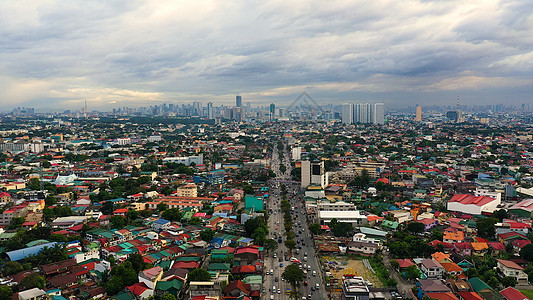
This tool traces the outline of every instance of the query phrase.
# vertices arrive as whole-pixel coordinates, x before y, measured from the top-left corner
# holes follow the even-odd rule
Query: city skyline
[[[504,103],[517,106],[533,102],[532,21],[533,3],[517,1],[404,1],[400,3],[382,0],[369,3],[364,1],[336,1],[324,6],[322,2],[289,3],[268,1],[257,4],[245,2],[214,2],[134,1],[118,4],[103,2],[77,3],[22,1],[0,3],[0,105],[5,112],[18,107],[80,110],[86,100],[89,109],[108,110],[117,107],[135,107],[174,103],[211,102],[215,105],[235,105],[236,95],[242,96],[243,104],[288,106],[304,89],[322,104],[340,105],[345,102],[382,102],[391,109],[412,106],[455,105],[458,95],[464,105]]]

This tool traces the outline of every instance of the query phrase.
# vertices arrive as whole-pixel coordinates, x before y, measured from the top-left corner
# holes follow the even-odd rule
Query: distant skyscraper
[[[343,104],[342,109],[342,122],[346,124],[361,123],[384,124],[384,103],[377,103],[373,104],[369,103],[357,103],[355,104]]]
[[[270,121],[272,121],[275,113],[275,104],[271,103],[273,104],[270,104],[269,111],[270,114],[269,115]]]
[[[242,107],[242,97],[240,96],[236,96],[236,107]]]
[[[354,104],[346,103],[342,105],[342,123],[345,124],[350,124],[354,123],[353,120],[353,116]]]
[[[207,105],[207,118],[210,119],[214,119],[214,111],[213,104],[212,102],[208,102]]]
[[[416,110],[416,116],[415,121],[420,122],[422,121],[422,107],[417,105]]]

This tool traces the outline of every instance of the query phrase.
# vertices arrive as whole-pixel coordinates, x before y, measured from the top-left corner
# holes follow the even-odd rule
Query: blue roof
[[[7,252],[6,254],[7,254],[11,261],[18,261],[30,256],[31,255],[35,255],[39,253],[43,248],[47,247],[49,248],[54,246],[58,242],[51,242],[49,243],[43,244],[35,246]]]
[[[155,220],[154,223],[161,224],[165,224],[170,222],[170,221],[163,219],[157,219],[159,220]]]

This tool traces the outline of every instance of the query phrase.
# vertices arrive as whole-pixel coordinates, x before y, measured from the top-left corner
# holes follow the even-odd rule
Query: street
[[[271,162],[271,167],[277,176],[276,180],[271,182],[268,202],[266,205],[267,210],[272,210],[268,221],[269,233],[269,237],[277,241],[280,236],[282,237],[282,242],[278,244],[278,248],[276,251],[269,253],[265,259],[265,273],[273,269],[273,274],[265,275],[263,284],[267,292],[265,299],[271,299],[271,294],[276,299],[288,299],[287,290],[291,288],[290,284],[282,280],[281,275],[288,264],[291,264],[290,259],[289,250],[285,247],[284,242],[286,239],[284,227],[283,212],[281,211],[280,204],[282,200],[281,186],[285,184],[287,195],[286,199],[290,201],[292,209],[291,215],[293,216],[294,231],[298,236],[294,238],[297,244],[292,256],[301,262],[300,267],[307,270],[304,274],[304,282],[308,282],[307,286],[303,283],[299,286],[300,296],[315,300],[327,299],[328,295],[325,289],[323,277],[310,233],[308,227],[305,206],[302,202],[302,192],[299,182],[284,181],[290,178],[290,174],[292,167],[286,146],[285,144],[284,151],[283,162],[286,167],[286,172],[282,174],[279,169],[280,162],[277,149],[274,149]],[[316,284],[319,284],[319,288],[315,290]],[[277,290],[272,292],[274,286]],[[279,267],[281,262],[284,267]],[[313,271],[317,274],[313,277]],[[275,252],[277,257],[273,258]]]

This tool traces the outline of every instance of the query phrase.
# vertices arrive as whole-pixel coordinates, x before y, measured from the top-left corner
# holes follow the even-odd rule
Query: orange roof
[[[445,268],[447,272],[463,272],[463,269],[459,267],[456,263],[441,263],[444,269]]]
[[[372,215],[368,215],[370,216],[367,216],[367,220],[371,222],[372,221],[381,220],[385,218],[383,217],[376,216]]]
[[[440,252],[436,252],[431,255],[434,259],[440,263],[442,261],[446,259],[450,260],[450,256],[451,255]]]
[[[474,250],[478,251],[486,249],[488,249],[488,245],[485,243],[471,243]]]
[[[464,239],[464,234],[462,231],[459,231],[455,232],[444,232],[443,239],[458,241],[463,241]]]

